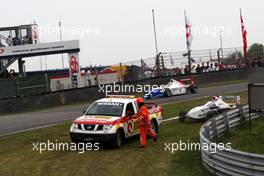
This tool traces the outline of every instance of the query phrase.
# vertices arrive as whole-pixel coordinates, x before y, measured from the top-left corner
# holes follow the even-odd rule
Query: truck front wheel
[[[119,148],[124,144],[124,140],[125,138],[124,133],[122,129],[118,129],[116,133],[116,134],[113,135],[112,140],[112,147],[115,148]]]

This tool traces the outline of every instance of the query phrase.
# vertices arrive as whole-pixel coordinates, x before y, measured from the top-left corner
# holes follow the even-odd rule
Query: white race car
[[[145,94],[144,98],[147,99],[164,97],[168,97],[176,95],[180,95],[190,93],[197,93],[198,89],[194,80],[189,78],[187,79],[183,79],[177,80],[171,79],[169,83],[165,85],[161,85],[160,87],[153,89],[146,94]]]
[[[188,112],[184,111],[180,111],[179,115],[179,119],[182,123],[183,122],[187,119],[200,120],[206,120],[211,118],[219,114],[219,113],[223,113],[223,112],[237,107],[238,104],[240,104],[240,96],[224,96],[226,97],[220,96],[218,97],[213,95],[212,100],[201,106],[198,106],[192,109]],[[232,103],[225,102],[224,100],[236,100],[236,102],[234,103],[230,102]]]

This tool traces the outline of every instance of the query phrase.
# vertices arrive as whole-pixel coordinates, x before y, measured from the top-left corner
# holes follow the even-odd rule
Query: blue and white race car
[[[148,93],[144,95],[144,99],[150,99],[155,98],[168,97],[177,95],[181,95],[191,93],[197,93],[198,89],[194,80],[192,79],[185,79],[177,80],[171,79],[169,83],[165,85],[161,85],[160,87],[152,89]]]

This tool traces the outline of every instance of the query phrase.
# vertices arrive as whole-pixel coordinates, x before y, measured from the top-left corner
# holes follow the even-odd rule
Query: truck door
[[[138,120],[137,116],[139,111],[138,105],[136,101],[134,101],[133,104],[133,106],[135,110],[135,118],[133,118],[134,128],[134,134],[139,134],[140,129],[139,126]]]
[[[126,116],[127,118],[125,126],[125,131],[128,136],[135,134],[136,126],[136,116],[137,116],[136,112],[137,112],[132,102],[131,102],[127,104],[126,109]]]

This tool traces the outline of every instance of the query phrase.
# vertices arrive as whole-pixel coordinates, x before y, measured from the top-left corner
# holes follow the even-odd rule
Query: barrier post
[[[241,123],[244,123],[245,121],[245,111],[243,106],[238,107],[240,108],[240,117]]]
[[[223,116],[225,127],[225,128],[228,132],[230,129],[230,127],[228,115],[227,113],[224,113]]]
[[[205,126],[205,136],[211,140],[210,135],[210,133],[209,126]]]
[[[212,123],[213,135],[215,141],[218,141],[218,136],[219,138],[218,133],[216,121],[216,118],[212,118],[211,121]]]

